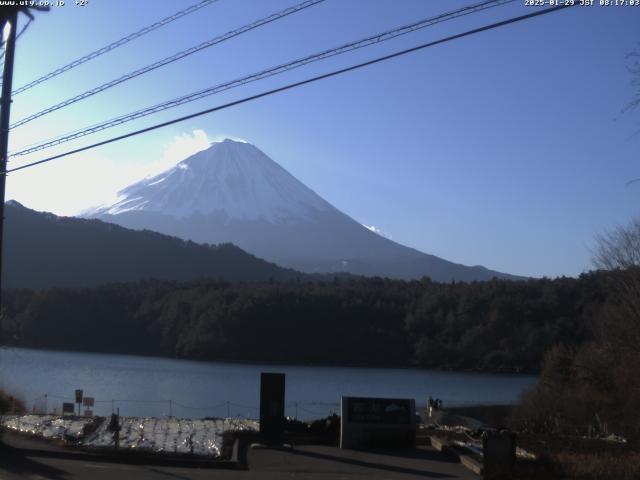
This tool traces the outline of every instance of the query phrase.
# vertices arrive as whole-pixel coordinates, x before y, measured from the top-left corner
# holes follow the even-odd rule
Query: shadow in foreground
[[[302,456],[331,461],[392,472],[420,476],[424,476],[430,478],[454,478],[452,475],[425,470],[410,468],[389,464],[356,459],[323,453],[313,452],[294,449],[291,453]],[[453,462],[449,458],[439,453],[427,451],[414,450],[410,452],[399,452],[377,451],[372,453],[380,454],[400,458],[422,459],[432,461]]]
[[[21,449],[17,449],[7,445],[0,439],[0,469],[11,474],[21,477],[31,475],[38,475],[53,480],[64,480],[68,472],[36,461],[27,456],[29,452]]]

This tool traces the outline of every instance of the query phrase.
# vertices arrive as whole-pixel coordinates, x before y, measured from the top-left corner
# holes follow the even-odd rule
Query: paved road
[[[103,461],[91,461],[84,455],[12,435],[5,435],[5,442],[11,446],[0,450],[0,479],[66,480],[73,479],[117,480],[218,479],[242,480],[291,478],[304,480],[397,479],[480,479],[456,462],[449,459],[431,448],[421,448],[406,455],[359,452],[325,446],[301,446],[291,449],[251,449],[248,454],[249,469],[245,471],[220,469],[141,465],[133,465]]]
[[[428,446],[403,455],[375,453],[344,450],[327,446],[300,446],[289,451],[283,450],[250,450],[248,458],[250,473],[254,472],[258,475],[249,478],[280,479],[286,477],[290,478],[314,480],[319,479],[408,479],[469,479],[480,480],[477,476],[467,470],[455,460],[452,460]]]

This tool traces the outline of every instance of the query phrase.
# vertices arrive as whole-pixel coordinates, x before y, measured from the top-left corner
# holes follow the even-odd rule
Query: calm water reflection
[[[427,370],[234,364],[187,361],[162,358],[104,354],[78,353],[26,349],[0,348],[0,386],[24,398],[29,408],[43,406],[46,393],[48,409],[61,408],[62,401],[72,401],[75,388],[83,388],[86,395],[96,398],[94,414],[109,415],[115,406],[124,415],[157,416],[170,415],[194,418],[208,416],[245,416],[255,418],[258,414],[260,371],[282,372],[286,374],[286,388],[287,414],[305,418],[323,416],[338,408],[340,395],[402,397],[415,398],[418,405],[423,405],[429,395],[443,399],[445,405],[475,403],[490,404],[515,402],[524,390],[534,385],[537,379],[533,376],[443,372]]]

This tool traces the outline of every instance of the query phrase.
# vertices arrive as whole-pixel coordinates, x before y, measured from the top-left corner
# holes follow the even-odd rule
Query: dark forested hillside
[[[203,245],[148,231],[133,231],[97,220],[89,220],[57,216],[28,209],[15,202],[7,202],[5,212],[6,218],[3,259],[4,283],[7,287],[45,288],[55,286],[95,286],[103,283],[132,281],[153,278],[171,280],[191,280],[205,277],[238,280],[292,279],[305,275],[288,269],[284,269],[253,256],[230,244],[213,246]]]
[[[207,281],[184,283],[153,281],[109,285],[92,289],[12,290],[5,294],[4,340],[15,345],[31,347],[157,355],[208,360],[288,362],[295,363],[379,365],[414,365],[441,368],[500,371],[535,372],[539,370],[543,353],[555,344],[577,345],[590,336],[589,324],[597,315],[605,299],[605,273],[592,273],[578,278],[542,279],[523,282],[496,280],[485,282],[440,284],[428,280],[407,282],[379,279],[338,279],[328,282],[287,282],[235,283]]]

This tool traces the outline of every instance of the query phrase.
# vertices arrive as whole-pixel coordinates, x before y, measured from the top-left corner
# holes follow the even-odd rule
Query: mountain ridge
[[[134,281],[149,279],[185,281],[209,278],[236,281],[291,280],[306,277],[303,273],[283,268],[258,258],[231,244],[203,245],[151,231],[135,231],[99,220],[57,216],[51,213],[32,210],[15,201],[5,203],[5,231],[3,261],[3,287],[10,288],[88,287],[107,283]]]

